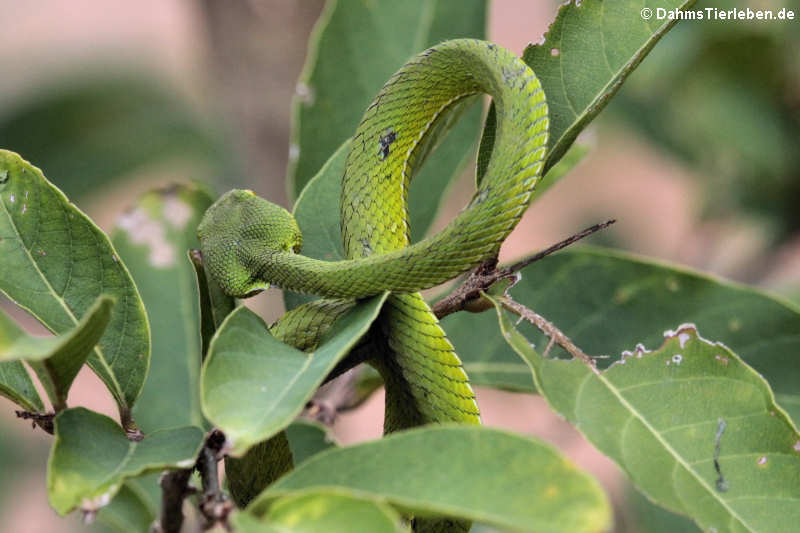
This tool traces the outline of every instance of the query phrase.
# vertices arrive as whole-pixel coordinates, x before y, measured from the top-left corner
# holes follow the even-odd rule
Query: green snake
[[[481,423],[475,397],[461,363],[431,309],[418,292],[456,277],[485,261],[496,258],[501,245],[526,211],[544,165],[548,136],[548,109],[540,82],[532,70],[519,58],[497,45],[479,40],[462,39],[444,42],[415,56],[389,79],[365,113],[352,140],[342,181],[340,218],[346,261],[322,261],[299,254],[303,236],[290,212],[247,191],[236,190],[226,193],[208,210],[198,229],[205,266],[226,293],[241,298],[272,286],[325,297],[290,311],[270,329],[275,336],[302,349],[312,349],[325,329],[357,299],[392,291],[375,325],[357,348],[380,372],[387,386],[385,430],[391,431],[429,422]],[[426,144],[438,121],[461,100],[481,92],[492,96],[496,113],[496,135],[485,174],[469,204],[439,233],[411,245],[407,200],[412,171],[427,153]]]

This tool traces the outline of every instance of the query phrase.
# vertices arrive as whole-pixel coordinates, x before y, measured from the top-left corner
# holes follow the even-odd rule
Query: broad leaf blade
[[[640,347],[604,371],[599,371],[580,361],[542,358],[516,329],[499,303],[495,303],[504,338],[532,368],[539,389],[554,409],[578,427],[588,439],[623,468],[642,491],[659,504],[694,518],[702,528],[719,532],[778,531],[800,522],[800,434],[782,409],[778,407],[767,382],[724,345],[703,339],[692,324],[665,333],[665,343],[653,352]]]
[[[100,294],[107,294],[116,301],[108,327],[98,346],[87,362],[110,390],[119,407],[124,425],[130,424],[130,409],[141,391],[148,369],[150,354],[149,328],[143,305],[132,279],[105,234],[34,167],[12,152],[0,150],[0,253],[3,262],[0,271],[0,290],[22,307],[28,310],[53,332],[60,334],[73,329]]]
[[[293,125],[288,182],[289,195],[296,197],[339,145],[353,134],[365,109],[389,77],[412,56],[441,41],[461,37],[484,38],[487,8],[485,0],[465,0],[457,3],[419,0],[371,3],[330,0],[313,31],[306,62],[293,103]],[[444,187],[454,174],[461,160],[471,151],[479,124],[479,112],[473,111],[468,120],[463,119],[445,142],[446,148],[429,162],[420,180],[437,178],[437,187]],[[440,194],[430,194],[434,206]]]
[[[309,257],[329,261],[345,260],[340,224],[339,201],[341,195],[341,182],[351,141],[347,139],[331,156],[316,175],[308,183],[294,204],[293,214],[303,235],[302,253]],[[288,311],[318,297],[284,291],[284,301]]]
[[[528,438],[493,429],[474,427],[428,427],[394,434],[380,440],[332,450],[313,457],[270,487],[249,508],[256,513],[263,513],[274,498],[294,491],[316,487],[334,487],[375,495],[416,514],[428,516],[443,515],[477,521],[516,531],[537,532],[596,532],[610,526],[610,510],[605,495],[594,480],[579,470],[550,447]]]
[[[545,172],[555,165],[568,150],[578,135],[606,105],[662,36],[677,22],[677,18],[659,20],[655,17],[645,21],[641,15],[643,3],[631,0],[608,2],[601,0],[571,0],[561,6],[542,43],[528,46],[523,53],[523,59],[536,73],[546,94],[550,117],[550,133]],[[668,10],[687,10],[696,0],[650,0],[646,5],[654,12],[660,8]],[[487,120],[481,143],[481,157],[484,161],[494,142],[494,124]],[[482,175],[480,164],[478,170],[478,182]]]
[[[186,257],[187,250],[198,247],[196,228],[200,219],[213,200],[206,188],[198,184],[177,184],[144,193],[130,209],[118,218],[112,237],[115,248],[133,276],[146,307],[152,334],[152,352],[150,372],[134,411],[136,421],[145,431],[191,424],[202,425],[202,417],[199,404],[198,378],[201,361],[200,326],[200,315],[194,269]]]
[[[209,420],[223,431],[232,447],[232,455],[241,456],[252,446],[271,437],[284,428],[300,413],[317,388],[339,360],[345,356],[367,330],[377,315],[386,297],[386,293],[358,304],[334,324],[315,351],[307,354],[279,341],[272,336],[261,318],[243,306],[229,315],[214,337],[201,373],[201,394],[203,410]]]
[[[146,472],[171,468],[192,468],[203,442],[203,431],[196,427],[184,427],[154,432],[138,442],[129,440],[123,430],[112,419],[83,408],[72,408],[61,412],[55,419],[55,438],[48,464],[48,491],[50,503],[59,514],[63,515],[78,507],[87,510],[96,510],[109,503],[126,479]]]
[[[246,519],[240,513],[235,521],[243,533],[269,533],[275,531],[287,533],[348,533],[356,531],[374,533],[398,533],[409,530],[400,526],[401,518],[395,510],[377,498],[371,498],[345,490],[326,489],[297,492],[278,499],[271,504],[267,513],[260,519],[248,514]]]
[[[708,276],[682,267],[649,261],[633,255],[588,247],[564,251],[533,264],[522,271],[522,280],[509,291],[513,297],[554,323],[587,353],[608,355],[616,359],[622,351],[631,349],[639,342],[651,347],[661,342],[661,332],[683,322],[695,323],[706,337],[723,342],[766,378],[775,392],[779,404],[790,412],[796,422],[800,419],[800,367],[797,363],[797,355],[800,351],[800,311],[797,307],[747,287]],[[443,325],[463,361],[471,380],[476,384],[530,392],[535,391],[530,374],[520,360],[499,336],[488,336],[484,333],[497,325],[490,313],[479,314],[457,313],[443,319]],[[543,350],[549,341],[539,333],[522,324],[519,329]]]

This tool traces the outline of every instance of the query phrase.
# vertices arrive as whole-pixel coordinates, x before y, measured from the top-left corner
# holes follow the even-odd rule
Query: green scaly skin
[[[273,286],[328,298],[293,309],[271,328],[276,338],[311,351],[334,320],[352,306],[353,300],[392,291],[377,321],[356,349],[377,368],[386,382],[386,432],[432,422],[480,423],[478,407],[462,365],[434,314],[418,292],[458,276],[486,260],[496,258],[500,247],[528,206],[544,164],[548,134],[548,111],[541,85],[532,70],[513,54],[491,43],[467,39],[444,42],[416,56],[391,77],[366,112],[353,139],[342,184],[341,226],[347,260],[328,262],[299,255],[303,237],[291,213],[246,191],[230,191],[209,208],[198,230],[205,266],[226,293],[241,298]],[[484,178],[468,206],[442,232],[410,246],[407,198],[412,169],[417,168],[430,140],[427,136],[456,102],[482,92],[494,98],[497,126],[494,147]],[[470,524],[445,520],[416,520],[415,530],[428,532],[467,531]]]

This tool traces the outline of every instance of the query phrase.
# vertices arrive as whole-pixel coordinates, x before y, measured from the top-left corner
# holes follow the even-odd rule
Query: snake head
[[[247,190],[232,190],[222,196],[206,211],[197,231],[205,267],[226,294],[239,298],[249,297],[270,287],[270,282],[261,277],[264,263],[273,255],[280,253],[299,253],[302,243],[302,235],[294,218],[287,210],[262,198]]]

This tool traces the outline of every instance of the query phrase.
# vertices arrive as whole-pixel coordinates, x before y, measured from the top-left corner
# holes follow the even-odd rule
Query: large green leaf
[[[143,168],[178,160],[190,162],[195,173],[204,170],[211,176],[235,177],[230,151],[219,134],[219,124],[202,117],[178,94],[158,85],[157,80],[149,79],[141,73],[119,77],[83,75],[57,80],[40,91],[26,93],[24,101],[12,102],[13,106],[0,110],[0,145],[19,153],[36,163],[47,175],[58,176],[58,186],[71,198],[80,198]]]
[[[273,502],[264,516],[260,519],[251,514],[240,513],[234,517],[234,522],[241,533],[348,533],[352,532],[393,533],[407,532],[408,528],[401,527],[401,519],[397,512],[388,505],[376,498],[370,498],[342,489],[300,491],[280,498]]]
[[[293,103],[293,125],[288,184],[289,196],[297,196],[341,143],[352,136],[365,109],[389,77],[412,56],[441,41],[461,37],[484,38],[486,22],[486,0],[463,0],[459,2],[424,0],[361,2],[329,0],[312,34],[306,62]],[[411,194],[435,207],[441,191],[456,173],[461,162],[471,152],[479,126],[479,109],[474,109],[456,126],[442,146],[431,159],[419,179],[426,182],[426,191]],[[436,207],[419,209],[431,220]]]
[[[89,218],[68,201],[64,194],[45,179],[41,171],[11,152],[0,149],[0,290],[34,315],[56,335],[72,330],[98,297],[103,293],[113,297],[116,303],[106,332],[87,362],[110,390],[119,407],[124,426],[130,425],[130,409],[141,391],[149,365],[150,353],[149,327],[142,302],[130,275],[106,236]]]
[[[566,360],[541,357],[526,338],[516,330],[506,311],[496,302],[502,336],[531,367],[539,390],[558,413],[577,426],[594,445],[618,463],[649,498],[670,509],[690,516],[707,531],[728,532],[800,531],[800,435],[787,415],[777,404],[767,382],[725,345],[703,339],[693,325],[686,324],[666,333],[662,346],[652,352],[640,346],[602,372],[578,359]]]
[[[148,192],[140,197],[134,206],[118,218],[112,237],[115,248],[133,276],[146,307],[152,334],[152,352],[150,372],[134,411],[135,418],[145,432],[188,424],[202,425],[202,418],[199,403],[199,371],[201,362],[200,323],[197,288],[194,270],[186,255],[188,249],[198,247],[196,228],[203,214],[214,200],[204,187],[194,184],[180,184]]]
[[[619,89],[627,77],[639,64],[663,35],[678,21],[677,17],[658,20],[656,16],[646,20],[642,16],[643,2],[634,0],[620,0],[613,2],[598,0],[576,0],[562,5],[542,44],[528,45],[522,58],[537,74],[545,91],[550,114],[550,131],[549,150],[546,169],[554,165],[567,151],[577,136],[605,106]],[[696,0],[651,0],[645,5],[654,12],[660,8],[668,10],[687,10]]]
[[[196,427],[184,427],[153,432],[140,441],[129,440],[123,430],[112,419],[84,408],[72,408],[61,412],[55,419],[55,438],[48,464],[47,484],[50,503],[59,514],[63,515],[78,507],[87,510],[96,510],[109,503],[127,478],[136,476],[146,472],[171,468],[192,468],[203,442],[203,431]]]
[[[340,224],[339,201],[341,194],[341,182],[344,171],[345,163],[351,140],[347,140],[331,156],[320,170],[306,186],[294,204],[293,214],[303,235],[302,253],[306,256],[329,261],[345,260]],[[288,311],[304,303],[316,299],[315,296],[284,291],[284,301]]]
[[[522,280],[509,291],[515,300],[531,308],[555,324],[587,353],[608,355],[615,359],[626,349],[631,350],[638,342],[651,347],[661,342],[661,332],[684,322],[692,322],[708,337],[726,343],[770,382],[778,401],[796,420],[800,420],[800,310],[795,306],[744,286],[721,280],[680,267],[650,261],[628,254],[584,247],[564,251],[533,264],[522,271]],[[472,381],[476,384],[531,392],[535,391],[530,373],[500,337],[485,334],[496,326],[491,313],[479,314],[457,313],[443,319],[443,325],[463,361]],[[545,347],[548,339],[524,324],[519,329],[538,346]]]
[[[532,439],[498,430],[479,427],[444,427],[438,426],[396,433],[380,440],[328,451],[312,458],[268,488],[249,508],[255,513],[263,513],[274,498],[299,490],[317,487],[335,487],[374,495],[421,516],[443,515],[477,521],[517,531],[534,532],[597,532],[610,526],[610,510],[604,493],[593,479],[578,469],[550,447]]]
[[[201,373],[201,394],[203,411],[209,420],[224,432],[230,444],[232,456],[241,456],[252,446],[269,438],[288,425],[302,410],[315,391],[339,360],[345,356],[367,330],[377,315],[386,297],[386,293],[358,304],[334,324],[314,352],[304,353],[275,339],[259,316],[243,306],[230,314],[215,335]]]
[[[0,361],[26,360],[36,372],[49,396],[55,410],[59,411],[65,408],[68,393],[74,379],[103,334],[109,322],[114,301],[106,296],[101,296],[86,313],[76,327],[65,334],[53,337],[36,337],[28,335],[8,317],[0,311]],[[0,394],[4,387],[0,378]]]
[[[599,0],[570,0],[561,6],[542,43],[529,45],[523,53],[523,59],[536,73],[546,94],[550,120],[549,150],[544,169],[545,173],[563,157],[581,131],[599,114],[661,37],[677,22],[678,18],[666,18],[659,20],[654,16],[647,20],[642,17],[643,2],[631,0],[618,0],[610,3]],[[494,108],[490,108],[480,145],[476,181],[482,180],[495,139]],[[645,5],[655,13],[657,9],[674,10],[687,10],[696,0],[652,0]]]

